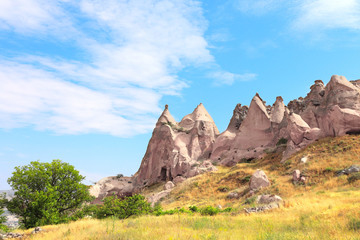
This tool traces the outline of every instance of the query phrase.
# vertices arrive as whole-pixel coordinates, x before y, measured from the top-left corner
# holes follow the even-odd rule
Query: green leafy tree
[[[16,167],[11,178],[7,181],[15,192],[14,197],[6,204],[9,211],[16,214],[21,217],[21,221],[25,228],[29,228],[37,226],[60,223],[68,221],[70,216],[84,203],[91,200],[87,186],[80,182],[86,177],[81,176],[77,170],[71,165],[58,160],[54,160],[50,163],[43,163],[38,161],[32,162],[28,165],[20,167]]]
[[[115,196],[108,197],[103,200],[104,204],[97,210],[97,218],[105,218],[113,216],[117,218],[123,219],[127,218],[131,216],[136,216],[145,214],[150,213],[151,209],[150,204],[146,201],[144,196],[137,194],[127,197],[123,199],[120,199]]]
[[[1,194],[3,195],[0,195],[0,230],[5,230],[8,228],[2,223],[5,223],[7,219],[5,218],[7,217],[3,216],[4,212],[3,207],[4,209],[6,201],[5,196],[5,194]]]

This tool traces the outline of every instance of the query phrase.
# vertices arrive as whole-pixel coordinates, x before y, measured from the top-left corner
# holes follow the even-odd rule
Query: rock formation
[[[360,80],[348,81],[345,77],[334,75],[326,86],[321,80],[316,80],[314,85],[310,86],[310,91],[305,98],[301,98],[291,101],[286,107],[281,97],[277,97],[273,106],[266,106],[258,93],[254,96],[249,107],[238,104],[235,108],[229,124],[226,130],[220,134],[213,120],[202,104],[201,104],[191,113],[178,122],[172,117],[167,106],[157,122],[141,165],[137,173],[131,179],[127,179],[119,191],[122,193],[160,182],[174,181],[176,183],[206,171],[214,170],[213,163],[231,166],[241,161],[262,157],[268,149],[279,149],[278,145],[282,145],[283,160],[287,159],[290,155],[320,138],[330,136],[341,136],[347,134],[360,134]],[[120,185],[115,186],[113,180],[106,179],[92,189],[96,196],[104,196],[118,189]]]
[[[178,124],[170,114],[167,104],[164,111],[157,122],[141,165],[134,177],[136,185],[140,187],[153,184],[157,182],[172,180],[179,176],[189,178],[205,171],[214,169],[210,161],[201,162],[200,160],[204,160],[209,158],[212,150],[212,146],[219,132],[213,120],[201,103],[191,114],[185,116]]]

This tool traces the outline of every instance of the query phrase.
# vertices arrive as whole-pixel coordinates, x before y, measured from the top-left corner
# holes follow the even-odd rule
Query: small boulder
[[[164,190],[167,190],[171,189],[175,187],[175,185],[172,181],[168,181],[164,186]]]
[[[35,227],[35,228],[32,232],[32,234],[35,234],[40,232],[44,230],[39,227]]]
[[[300,163],[305,164],[308,160],[308,156],[305,156],[300,159]]]
[[[293,181],[296,182],[300,181],[301,175],[301,174],[300,170],[296,169],[298,170],[294,170],[293,175]]]
[[[260,189],[263,188],[270,186],[270,183],[265,173],[261,170],[258,170],[251,176],[249,185],[250,189],[255,191]]]
[[[256,202],[259,204],[264,204],[277,203],[282,201],[282,198],[280,196],[276,195],[272,195],[266,194],[268,195],[262,195],[258,196]]]
[[[306,177],[305,176],[301,176],[300,178],[300,182],[305,183],[306,181]]]
[[[342,174],[348,175],[352,173],[359,172],[360,170],[360,166],[357,165],[354,165],[350,166],[350,167],[340,171],[338,174],[339,175],[344,175]]]
[[[240,198],[240,197],[239,193],[235,191],[236,192],[230,192],[227,196],[228,199],[236,199]]]
[[[182,182],[186,180],[187,179],[181,176],[178,176],[174,178],[173,181],[174,184],[177,185]]]

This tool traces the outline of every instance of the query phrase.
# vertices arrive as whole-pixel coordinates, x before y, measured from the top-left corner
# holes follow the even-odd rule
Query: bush
[[[122,174],[117,174],[116,178],[121,178],[125,176]]]
[[[360,230],[360,220],[355,218],[351,218],[348,223],[348,226],[350,230],[356,231]]]
[[[3,195],[0,195],[0,230],[5,231],[7,231],[7,227],[4,225],[2,224],[5,223],[7,221],[6,217],[1,214],[4,214],[4,210],[3,209],[5,206],[6,201],[5,196],[5,194],[1,194]]]
[[[199,208],[196,206],[189,206],[189,210],[194,213],[195,212],[199,212]]]
[[[347,178],[349,179],[347,179],[349,183],[352,183],[356,181],[360,180],[360,173],[358,172],[356,173],[354,173]]]
[[[108,197],[103,200],[104,204],[97,209],[96,217],[102,219],[100,218],[105,218],[113,216],[120,219],[125,219],[131,216],[137,216],[147,214],[151,212],[150,204],[146,201],[144,196],[137,194],[127,197],[123,199],[119,199],[115,196]]]
[[[210,206],[206,206],[208,207],[201,208],[200,212],[202,216],[203,215],[207,215],[212,216],[218,214],[220,211],[220,209]]]
[[[279,139],[276,145],[277,146],[284,145],[282,144],[287,144],[288,140],[284,138],[280,138],[282,139]]]

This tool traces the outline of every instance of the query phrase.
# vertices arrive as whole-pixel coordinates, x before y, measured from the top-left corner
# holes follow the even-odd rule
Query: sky
[[[248,105],[257,92],[270,106],[280,94],[286,103],[301,96],[305,97],[314,81],[320,79],[327,83],[334,74],[345,76],[349,80],[360,79],[360,0],[214,0],[210,1],[190,0],[27,0],[0,0],[0,189],[10,189],[7,181],[16,166],[26,165],[33,161],[51,162],[54,158],[70,163],[85,176],[88,185],[106,177],[121,173],[130,176],[138,170],[156,122],[166,103],[177,121],[191,112],[199,103],[203,103],[221,132],[225,130],[237,103]]]

